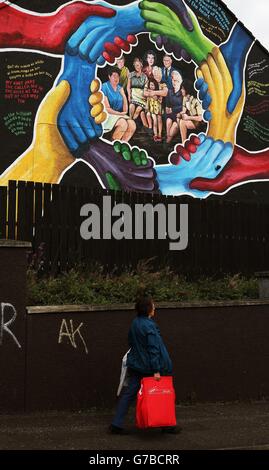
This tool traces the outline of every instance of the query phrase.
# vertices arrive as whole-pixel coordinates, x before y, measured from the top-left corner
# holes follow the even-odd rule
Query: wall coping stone
[[[269,271],[262,271],[260,272],[256,272],[254,273],[255,277],[260,278],[269,278]]]
[[[27,314],[31,314],[72,313],[83,313],[99,311],[113,311],[134,310],[134,305],[127,303],[125,304],[116,304],[94,305],[70,305],[30,306],[26,307]],[[249,307],[247,306],[269,305],[269,299],[254,299],[252,300],[243,300],[241,301],[237,300],[217,301],[191,302],[165,302],[155,303],[157,309],[175,309],[219,307],[231,307],[242,306]]]
[[[28,248],[32,249],[32,245],[31,242],[23,241],[12,240],[0,239],[0,248]]]

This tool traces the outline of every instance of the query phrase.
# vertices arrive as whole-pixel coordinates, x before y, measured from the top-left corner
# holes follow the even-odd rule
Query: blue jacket
[[[157,326],[154,320],[144,316],[137,316],[133,321],[128,336],[128,340],[131,350],[127,357],[127,367],[128,367],[142,374],[149,375],[159,372],[163,375],[170,375],[172,372],[172,363]]]
[[[168,76],[166,79],[165,72],[165,67],[162,67],[162,82],[166,83],[168,89],[172,89],[172,79],[171,75],[173,71],[180,71],[178,72],[182,75],[181,71],[177,69],[172,66],[169,72]]]

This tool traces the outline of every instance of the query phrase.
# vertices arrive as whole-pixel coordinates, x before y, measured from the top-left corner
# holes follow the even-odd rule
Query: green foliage
[[[116,272],[108,274],[104,272],[102,266],[96,265],[87,268],[80,266],[56,277],[38,278],[36,272],[31,269],[28,272],[28,288],[27,305],[92,304],[99,305],[119,303],[133,303],[140,288],[152,294],[156,302],[187,302],[213,300],[235,300],[254,299],[258,297],[258,284],[256,278],[246,278],[238,274],[231,276],[225,276],[221,278],[205,277],[190,281],[183,276],[176,274],[167,267],[163,268],[158,271],[152,271],[151,260],[140,262],[135,270],[126,270],[120,274]]]

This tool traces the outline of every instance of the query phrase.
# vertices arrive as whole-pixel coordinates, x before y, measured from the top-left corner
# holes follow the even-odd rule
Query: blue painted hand
[[[211,138],[207,137],[203,134],[199,134],[199,146],[195,135],[195,143],[192,137],[185,145],[187,153],[177,147],[177,154],[170,155],[170,164],[157,166],[155,168],[157,175],[157,179],[161,193],[165,195],[178,195],[187,194],[195,197],[204,198],[209,195],[209,191],[200,191],[195,189],[191,189],[189,185],[192,180],[200,176],[212,179],[216,178],[231,158],[233,151],[233,146],[229,143],[225,143],[220,140],[215,141]]]
[[[112,5],[116,12],[116,14],[113,18],[90,17],[84,21],[78,29],[67,42],[66,49],[69,55],[77,55],[91,63],[96,62],[96,60],[99,66],[105,63],[105,58],[101,55],[104,52],[106,43],[114,43],[115,37],[119,36],[125,40],[129,35],[136,34],[144,30],[144,21],[141,16],[141,12],[139,8],[139,2],[137,1],[123,7]],[[100,2],[100,5],[110,7],[112,6],[104,2]]]
[[[92,107],[89,102],[89,97],[91,93],[90,86],[95,77],[96,64],[90,64],[82,59],[78,56],[71,56],[65,53],[64,71],[58,82],[59,83],[63,80],[67,80],[71,88],[71,93],[69,99],[63,107],[58,118],[58,127],[63,138],[67,146],[71,152],[75,152],[81,145],[85,144],[91,140],[102,136],[102,127],[98,120],[96,120],[96,116],[92,115]],[[100,102],[100,114],[103,112],[102,105]]]
[[[227,101],[227,111],[231,114],[233,113],[242,94],[243,83],[244,81],[244,69],[247,53],[250,48],[253,41],[251,37],[243,28],[239,23],[236,23],[228,39],[220,48],[231,76],[233,84],[233,87]],[[208,85],[203,78],[199,78],[195,84],[196,88],[199,92],[199,98],[202,102],[203,108],[205,110],[204,117],[205,121],[210,121],[212,118],[212,114],[208,109],[212,102],[212,98],[208,91]]]

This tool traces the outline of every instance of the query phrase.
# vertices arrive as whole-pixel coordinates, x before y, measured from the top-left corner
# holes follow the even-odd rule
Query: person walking
[[[127,356],[127,386],[123,387],[117,406],[115,415],[109,428],[109,432],[113,434],[128,434],[128,432],[124,427],[124,421],[130,405],[135,399],[140,388],[141,378],[153,376],[158,381],[160,377],[172,374],[172,362],[169,355],[162,338],[158,327],[154,320],[155,308],[153,300],[150,295],[143,295],[137,301],[135,307],[137,314],[131,325],[128,335],[128,341],[130,350]],[[178,433],[179,429],[175,427],[162,428],[162,432]]]

